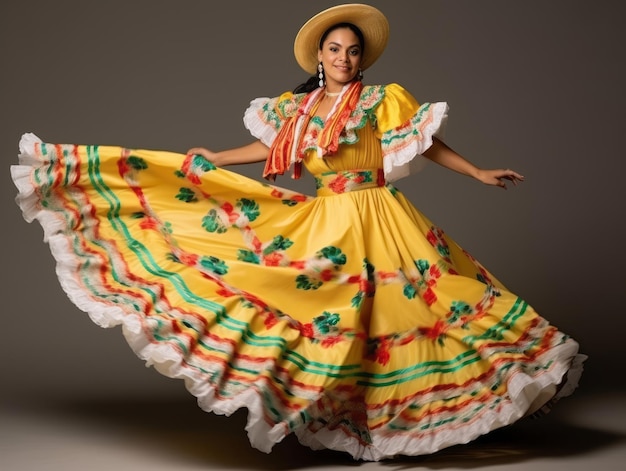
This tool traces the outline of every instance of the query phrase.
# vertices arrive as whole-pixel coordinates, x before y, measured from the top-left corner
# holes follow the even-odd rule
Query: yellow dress
[[[364,87],[360,103],[343,131],[337,155],[318,159],[314,140],[324,123],[313,118],[303,140],[308,146],[304,165],[317,178],[317,196],[310,196],[260,182],[214,166],[199,156],[107,146],[48,144],[29,133],[22,138],[20,164],[11,167],[25,219],[40,221],[57,262],[60,282],[71,300],[103,328],[121,324],[126,338],[136,353],[164,375],[183,379],[203,410],[227,415],[244,406],[249,410],[247,430],[252,446],[266,452],[292,431],[306,446],[347,451],[356,459],[377,460],[398,455],[420,455],[470,440],[531,413],[553,396],[559,382],[558,398],[575,389],[583,359],[576,342],[549,324],[408,202],[390,182],[415,171],[435,134],[441,132],[448,112],[445,103],[419,105],[401,86],[393,85]],[[243,120],[254,135],[269,145],[284,122],[293,114],[302,96],[287,93],[278,98],[253,100]]]

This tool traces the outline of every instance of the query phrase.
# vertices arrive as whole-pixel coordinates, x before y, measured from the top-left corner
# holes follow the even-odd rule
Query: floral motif
[[[315,177],[316,187],[318,195],[335,194],[340,194],[351,191],[383,186],[385,185],[384,173],[382,169],[357,169],[334,172],[327,172]]]
[[[368,338],[366,346],[366,359],[383,365],[387,365],[391,357],[390,349],[392,345],[391,337],[377,337],[375,338]]]
[[[254,252],[250,250],[243,249],[239,249],[237,254],[237,258],[238,260],[250,263],[256,264],[260,264],[260,256]]]
[[[296,276],[296,288],[304,290],[316,290],[325,283],[337,277],[341,266],[345,264],[347,260],[346,255],[337,247],[329,246],[323,248],[315,254],[315,256],[305,262],[303,268],[306,273]]]
[[[262,101],[262,104],[256,111],[258,119],[263,123],[272,127],[275,131],[279,130],[284,122],[289,118],[295,115],[299,106],[306,94],[295,94],[288,92],[280,96]]]
[[[291,247],[293,243],[290,239],[286,238],[281,235],[277,235],[263,250],[263,255],[267,256],[278,251],[283,251]]]
[[[268,244],[254,244],[257,246],[253,249],[238,249],[237,259],[246,262],[256,264],[263,264],[267,266],[288,266],[291,262],[285,251],[294,244],[290,239],[286,238],[281,235],[277,235]]]
[[[227,231],[227,227],[220,218],[216,209],[211,209],[207,214],[202,220],[202,227],[208,231],[208,232],[223,233]]]
[[[340,320],[339,314],[335,313],[330,313],[325,311],[323,314],[313,319],[313,324],[315,328],[316,332],[322,335],[326,335],[330,333],[335,333],[339,330],[337,326]]]
[[[312,198],[306,195],[287,190],[282,190],[277,188],[273,188],[270,196],[281,199],[282,203],[288,206],[294,206],[302,202],[308,201]]]
[[[198,199],[193,189],[182,187],[184,188],[180,188],[179,192],[176,196],[176,198],[184,202],[188,203],[192,202],[196,202],[199,200]]]
[[[242,198],[237,201],[237,205],[245,215],[250,223],[255,220],[260,214],[260,210],[259,206],[257,202],[253,200],[245,198]]]
[[[320,250],[316,255],[317,258],[325,258],[331,261],[336,265],[344,265],[347,260],[346,255],[342,252],[340,248],[332,246],[328,246]]]
[[[364,334],[354,329],[340,329],[339,324],[341,319],[339,314],[325,311],[320,315],[314,318],[311,323],[300,324],[299,329],[303,337],[309,338],[312,343],[318,343],[325,348],[329,348],[343,341],[349,340],[353,340],[357,338],[364,339]]]
[[[425,259],[414,260],[417,272],[406,274],[406,283],[403,289],[403,294],[409,299],[413,299],[418,295],[430,306],[437,302],[437,297],[433,287],[436,287],[437,281],[442,275],[442,270],[447,268],[443,262],[439,261],[435,264],[431,265],[429,261]]]
[[[435,226],[431,226],[430,230],[427,232],[426,237],[429,242],[436,248],[440,256],[445,259],[448,263],[452,264],[450,257],[450,250],[444,234],[443,230]]]
[[[216,170],[216,166],[202,155],[194,154],[192,155],[187,155],[180,169],[175,175],[186,177],[189,181],[195,185],[200,185],[200,176],[207,172]]]
[[[366,258],[363,262],[363,273],[359,276],[353,276],[348,279],[348,283],[356,283],[359,285],[359,289],[356,295],[351,299],[351,306],[360,309],[365,298],[374,296],[375,290],[375,268]]]
[[[213,273],[220,275],[224,275],[228,272],[228,268],[224,261],[216,257],[210,256],[204,256],[199,258],[199,262],[201,266]]]
[[[140,190],[137,186],[137,182],[136,178],[138,172],[145,170],[148,168],[147,162],[143,158],[131,155],[129,151],[125,151],[125,155],[118,160],[117,165],[119,174],[128,181],[131,186],[136,193],[140,192]]]
[[[444,344],[444,340],[446,336],[446,332],[448,331],[450,326],[446,322],[442,320],[437,320],[433,326],[429,327],[420,327],[419,331],[428,338],[432,340],[436,340],[442,347]]]
[[[471,315],[474,311],[471,306],[467,303],[463,301],[453,301],[450,308],[450,312],[448,314],[448,322],[452,323],[456,322],[461,319],[467,319],[467,316]],[[465,323],[463,327],[466,327]]]
[[[148,168],[146,161],[142,158],[136,156],[130,155],[127,159],[127,163],[129,167],[134,169],[135,170],[144,170]]]

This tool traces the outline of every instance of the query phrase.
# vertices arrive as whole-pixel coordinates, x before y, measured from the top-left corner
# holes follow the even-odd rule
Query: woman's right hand
[[[209,149],[202,147],[193,147],[187,151],[186,155],[201,155],[215,165],[218,166],[217,157],[217,153],[209,150]]]
[[[187,155],[200,155],[204,157],[216,166],[221,167],[231,165],[246,164],[265,161],[269,152],[269,148],[259,140],[241,147],[215,152],[203,147],[195,147],[191,148],[187,151]]]

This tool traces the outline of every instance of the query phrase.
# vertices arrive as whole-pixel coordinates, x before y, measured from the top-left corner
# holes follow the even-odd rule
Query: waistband
[[[344,193],[354,191],[385,186],[386,184],[383,169],[356,169],[333,172],[326,172],[315,176],[317,196],[330,196]]]

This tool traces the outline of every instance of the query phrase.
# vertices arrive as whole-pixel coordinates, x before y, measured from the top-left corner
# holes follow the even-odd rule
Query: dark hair
[[[346,22],[342,22],[334,25],[327,29],[321,37],[318,47],[321,50],[325,41],[330,33],[338,29],[345,28],[349,29],[357,36],[361,50],[362,55],[365,48],[365,40],[362,32],[356,25]],[[319,87],[319,79],[317,75],[313,75],[305,82],[297,86],[293,91],[295,93],[308,93]]]

